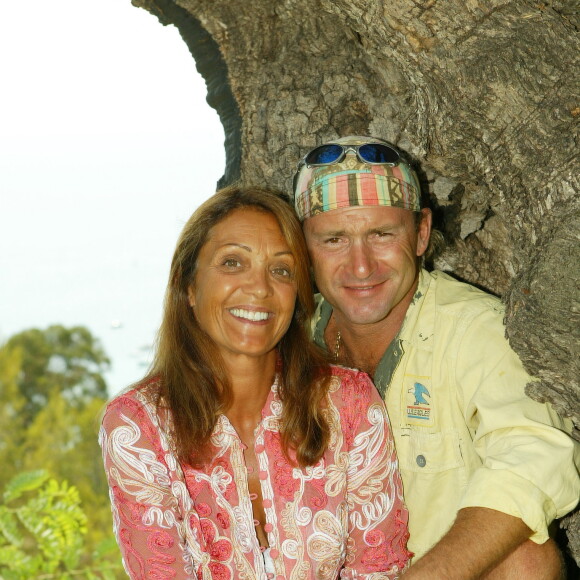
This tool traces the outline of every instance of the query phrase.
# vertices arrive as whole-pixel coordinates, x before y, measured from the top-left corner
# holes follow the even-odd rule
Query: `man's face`
[[[417,229],[414,215],[411,211],[398,208],[381,206],[363,206],[328,211],[304,220],[304,231],[313,264],[315,278],[318,289],[335,310],[336,315],[351,324],[373,324],[384,320],[394,308],[400,305],[406,309],[414,293],[418,274],[417,258],[423,254],[427,247],[431,225],[431,210],[423,210],[423,219]]]

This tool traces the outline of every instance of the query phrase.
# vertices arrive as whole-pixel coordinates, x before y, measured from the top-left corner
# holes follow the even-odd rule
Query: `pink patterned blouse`
[[[407,550],[407,516],[394,446],[384,405],[366,374],[334,366],[327,413],[332,433],[329,447],[317,465],[303,469],[292,466],[282,451],[279,430],[281,407],[275,382],[268,397],[255,438],[255,452],[260,468],[259,476],[267,523],[265,527],[276,574],[267,573],[255,530],[242,442],[225,416],[219,418],[211,440],[216,452],[213,461],[200,470],[179,462],[173,450],[168,427],[168,416],[151,402],[156,382],[120,395],[108,405],[99,436],[110,489],[115,530],[127,572],[132,579],[316,579],[354,578],[375,579],[398,578],[410,556]]]

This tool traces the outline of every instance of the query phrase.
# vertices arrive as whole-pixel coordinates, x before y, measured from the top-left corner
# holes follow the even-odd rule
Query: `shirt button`
[[[261,453],[265,450],[265,446],[262,444],[257,444],[255,447],[255,452],[257,453]]]
[[[416,458],[416,462],[419,467],[423,467],[427,464],[426,459],[424,456],[424,455],[418,455]]]
[[[274,559],[278,558],[279,554],[279,552],[277,549],[273,548],[270,549],[270,554],[273,559]]]
[[[272,507],[272,501],[269,499],[264,499],[262,503],[264,508],[268,508]]]
[[[265,471],[261,470],[259,473],[259,479],[263,481],[267,480],[268,478],[268,473]]]
[[[273,525],[270,523],[266,523],[264,527],[264,530],[268,533],[272,532],[273,528]]]

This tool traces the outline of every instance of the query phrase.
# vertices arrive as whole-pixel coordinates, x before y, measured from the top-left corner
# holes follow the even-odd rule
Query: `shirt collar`
[[[421,312],[421,326],[425,328],[431,326],[430,321],[425,319],[425,314],[423,306],[429,289],[432,278],[429,273],[425,269],[421,269],[419,273],[419,278],[418,285],[411,302],[408,308],[401,328],[397,336],[403,341],[415,342],[416,337],[413,331],[417,324]]]

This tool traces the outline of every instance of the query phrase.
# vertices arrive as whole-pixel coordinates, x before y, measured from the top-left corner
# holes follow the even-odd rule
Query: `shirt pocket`
[[[401,469],[419,473],[435,473],[465,467],[460,446],[459,434],[454,430],[442,432],[427,432],[411,428],[402,428],[399,440],[400,444],[397,448]]]

